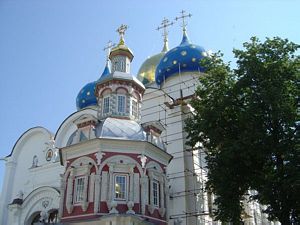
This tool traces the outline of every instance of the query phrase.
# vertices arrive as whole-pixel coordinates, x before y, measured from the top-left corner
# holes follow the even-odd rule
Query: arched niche
[[[32,221],[37,217],[39,213],[44,212],[50,213],[55,211],[59,209],[60,194],[58,190],[54,188],[46,186],[45,187],[41,187],[36,189],[29,194],[24,200],[22,207],[21,221],[25,221],[24,225],[31,225]]]
[[[10,155],[8,155],[12,157],[12,161],[16,162],[22,150],[24,145],[31,139],[38,135],[40,135],[44,136],[45,140],[50,140],[53,136],[53,135],[50,131],[43,127],[34,127],[27,130],[27,131],[22,134],[15,144]]]
[[[55,141],[56,147],[61,148],[67,146],[68,141],[70,137],[77,129],[77,127],[75,123],[73,122],[75,121],[79,118],[84,115],[90,115],[94,117],[97,117],[97,110],[90,108],[85,108],[85,109],[75,112],[65,119],[59,127],[55,135]]]
[[[121,159],[124,164],[132,163],[130,164],[135,164],[140,174],[144,173],[143,172],[142,168],[138,162],[134,159],[128,156],[122,155],[114,155],[116,156],[112,156],[106,159],[102,162],[101,163],[101,167],[100,165],[99,171],[102,171],[104,166],[105,166],[110,163],[120,163],[120,161]]]

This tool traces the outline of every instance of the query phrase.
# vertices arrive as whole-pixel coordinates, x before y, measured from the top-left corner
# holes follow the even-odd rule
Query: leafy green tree
[[[295,54],[300,46],[281,38],[267,39],[262,43],[254,36],[249,43],[244,43],[244,50],[233,50],[237,63],[236,69],[231,69],[229,64],[223,63],[222,54],[218,53],[202,61],[206,68],[206,74],[200,77],[200,84],[196,91],[196,96],[191,103],[195,110],[194,115],[186,121],[186,130],[190,139],[189,144],[193,146],[200,142],[205,150],[208,170],[208,177],[207,188],[216,195],[215,203],[217,207],[215,213],[216,219],[235,224],[240,224],[244,208],[243,203],[245,199],[255,200],[266,206],[266,212],[271,220],[279,220],[283,225],[300,223],[300,148],[299,127],[300,57]]]

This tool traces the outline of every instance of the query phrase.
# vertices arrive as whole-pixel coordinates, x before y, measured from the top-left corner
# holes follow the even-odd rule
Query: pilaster
[[[100,188],[101,176],[98,174],[96,174],[95,177],[95,189],[94,204],[94,212],[95,214],[99,212],[100,195]]]
[[[13,160],[10,156],[9,158],[6,158],[5,168],[5,172],[3,184],[2,193],[6,193],[1,195],[0,208],[0,224],[7,224],[8,206],[8,205],[12,199],[12,193],[13,181],[17,164]]]

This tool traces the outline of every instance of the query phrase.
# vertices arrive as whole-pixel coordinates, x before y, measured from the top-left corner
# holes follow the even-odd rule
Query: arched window
[[[126,101],[125,95],[119,95],[117,96],[118,100],[118,106],[117,104],[118,112],[121,113],[125,113],[125,99]]]
[[[136,118],[138,117],[138,103],[134,98],[132,101],[132,106],[131,104],[132,108],[131,106],[132,115]]]
[[[103,100],[103,114],[106,114],[110,112],[110,97],[104,97]]]
[[[159,207],[159,182],[157,180],[153,180],[152,184],[153,188],[152,186],[153,203],[155,207]]]
[[[116,200],[120,200],[122,201],[127,200],[127,189],[128,191],[127,185],[128,181],[127,183],[128,176],[125,174],[120,174],[116,173],[114,179],[114,199]]]
[[[84,182],[84,178],[82,175],[81,177],[77,177],[75,180],[75,199],[74,197],[75,202],[73,203],[79,203],[83,202],[84,184],[85,180]]]

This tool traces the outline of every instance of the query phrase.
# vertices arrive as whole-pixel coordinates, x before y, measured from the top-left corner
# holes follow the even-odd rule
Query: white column
[[[64,178],[64,174],[60,174],[61,181],[60,186],[60,198],[59,209],[59,213],[58,215],[59,219],[62,217],[63,213],[63,208],[64,198],[66,186],[66,182]]]
[[[73,210],[73,201],[72,203],[73,197],[73,188],[74,176],[73,169],[71,169],[70,175],[69,175],[67,183],[67,189],[66,204],[66,208],[67,208],[69,215]]]
[[[163,177],[161,177],[160,182],[160,202],[161,208],[162,208],[166,207],[164,205],[164,199],[165,193],[164,188],[165,184],[164,186],[164,181]]]
[[[165,200],[166,204],[166,218],[168,222],[169,218],[169,213],[170,215],[169,210],[170,212],[169,205],[170,207],[169,198],[169,194],[170,196],[169,190],[169,186],[168,181],[166,177],[166,176],[164,177],[165,183],[164,181],[165,189],[165,196],[166,202]]]
[[[12,194],[13,180],[15,173],[16,163],[10,158],[7,159],[5,166],[5,172],[3,184],[2,193],[0,203],[0,224],[7,224],[8,206],[11,202],[10,202],[12,199]]]
[[[153,188],[153,172],[149,171],[148,174],[149,174],[150,184],[150,205],[148,205],[148,209],[151,214],[153,214],[154,210],[154,203]]]
[[[95,177],[95,190],[94,205],[94,212],[95,214],[99,212],[100,195],[100,186],[101,176],[98,174],[96,174]]]
[[[133,171],[134,173],[133,168],[135,166],[131,166],[130,169],[130,188],[129,197],[129,201],[133,201],[134,200],[133,195],[134,197],[134,175]]]
[[[148,201],[148,177],[145,175],[141,177],[141,204],[142,214],[145,214],[145,210],[146,204]]]
[[[153,206],[154,206],[153,190],[153,177],[150,176],[150,205]]]
[[[114,184],[113,179],[113,173],[114,167],[113,165],[109,165],[109,184],[108,191],[109,195],[108,198],[108,202],[111,202],[113,199],[113,182]]]
[[[160,207],[159,212],[162,217],[164,216],[166,211],[164,202],[165,196],[165,192],[164,188],[165,186],[164,181],[164,177],[160,177],[159,183],[160,185]]]
[[[88,196],[88,202],[94,202],[95,190],[95,173],[91,173],[93,174],[90,174],[89,179]]]
[[[89,176],[86,174],[84,177],[84,186],[83,195],[82,210],[85,212],[87,209],[88,205],[88,201],[87,196],[88,188]]]

